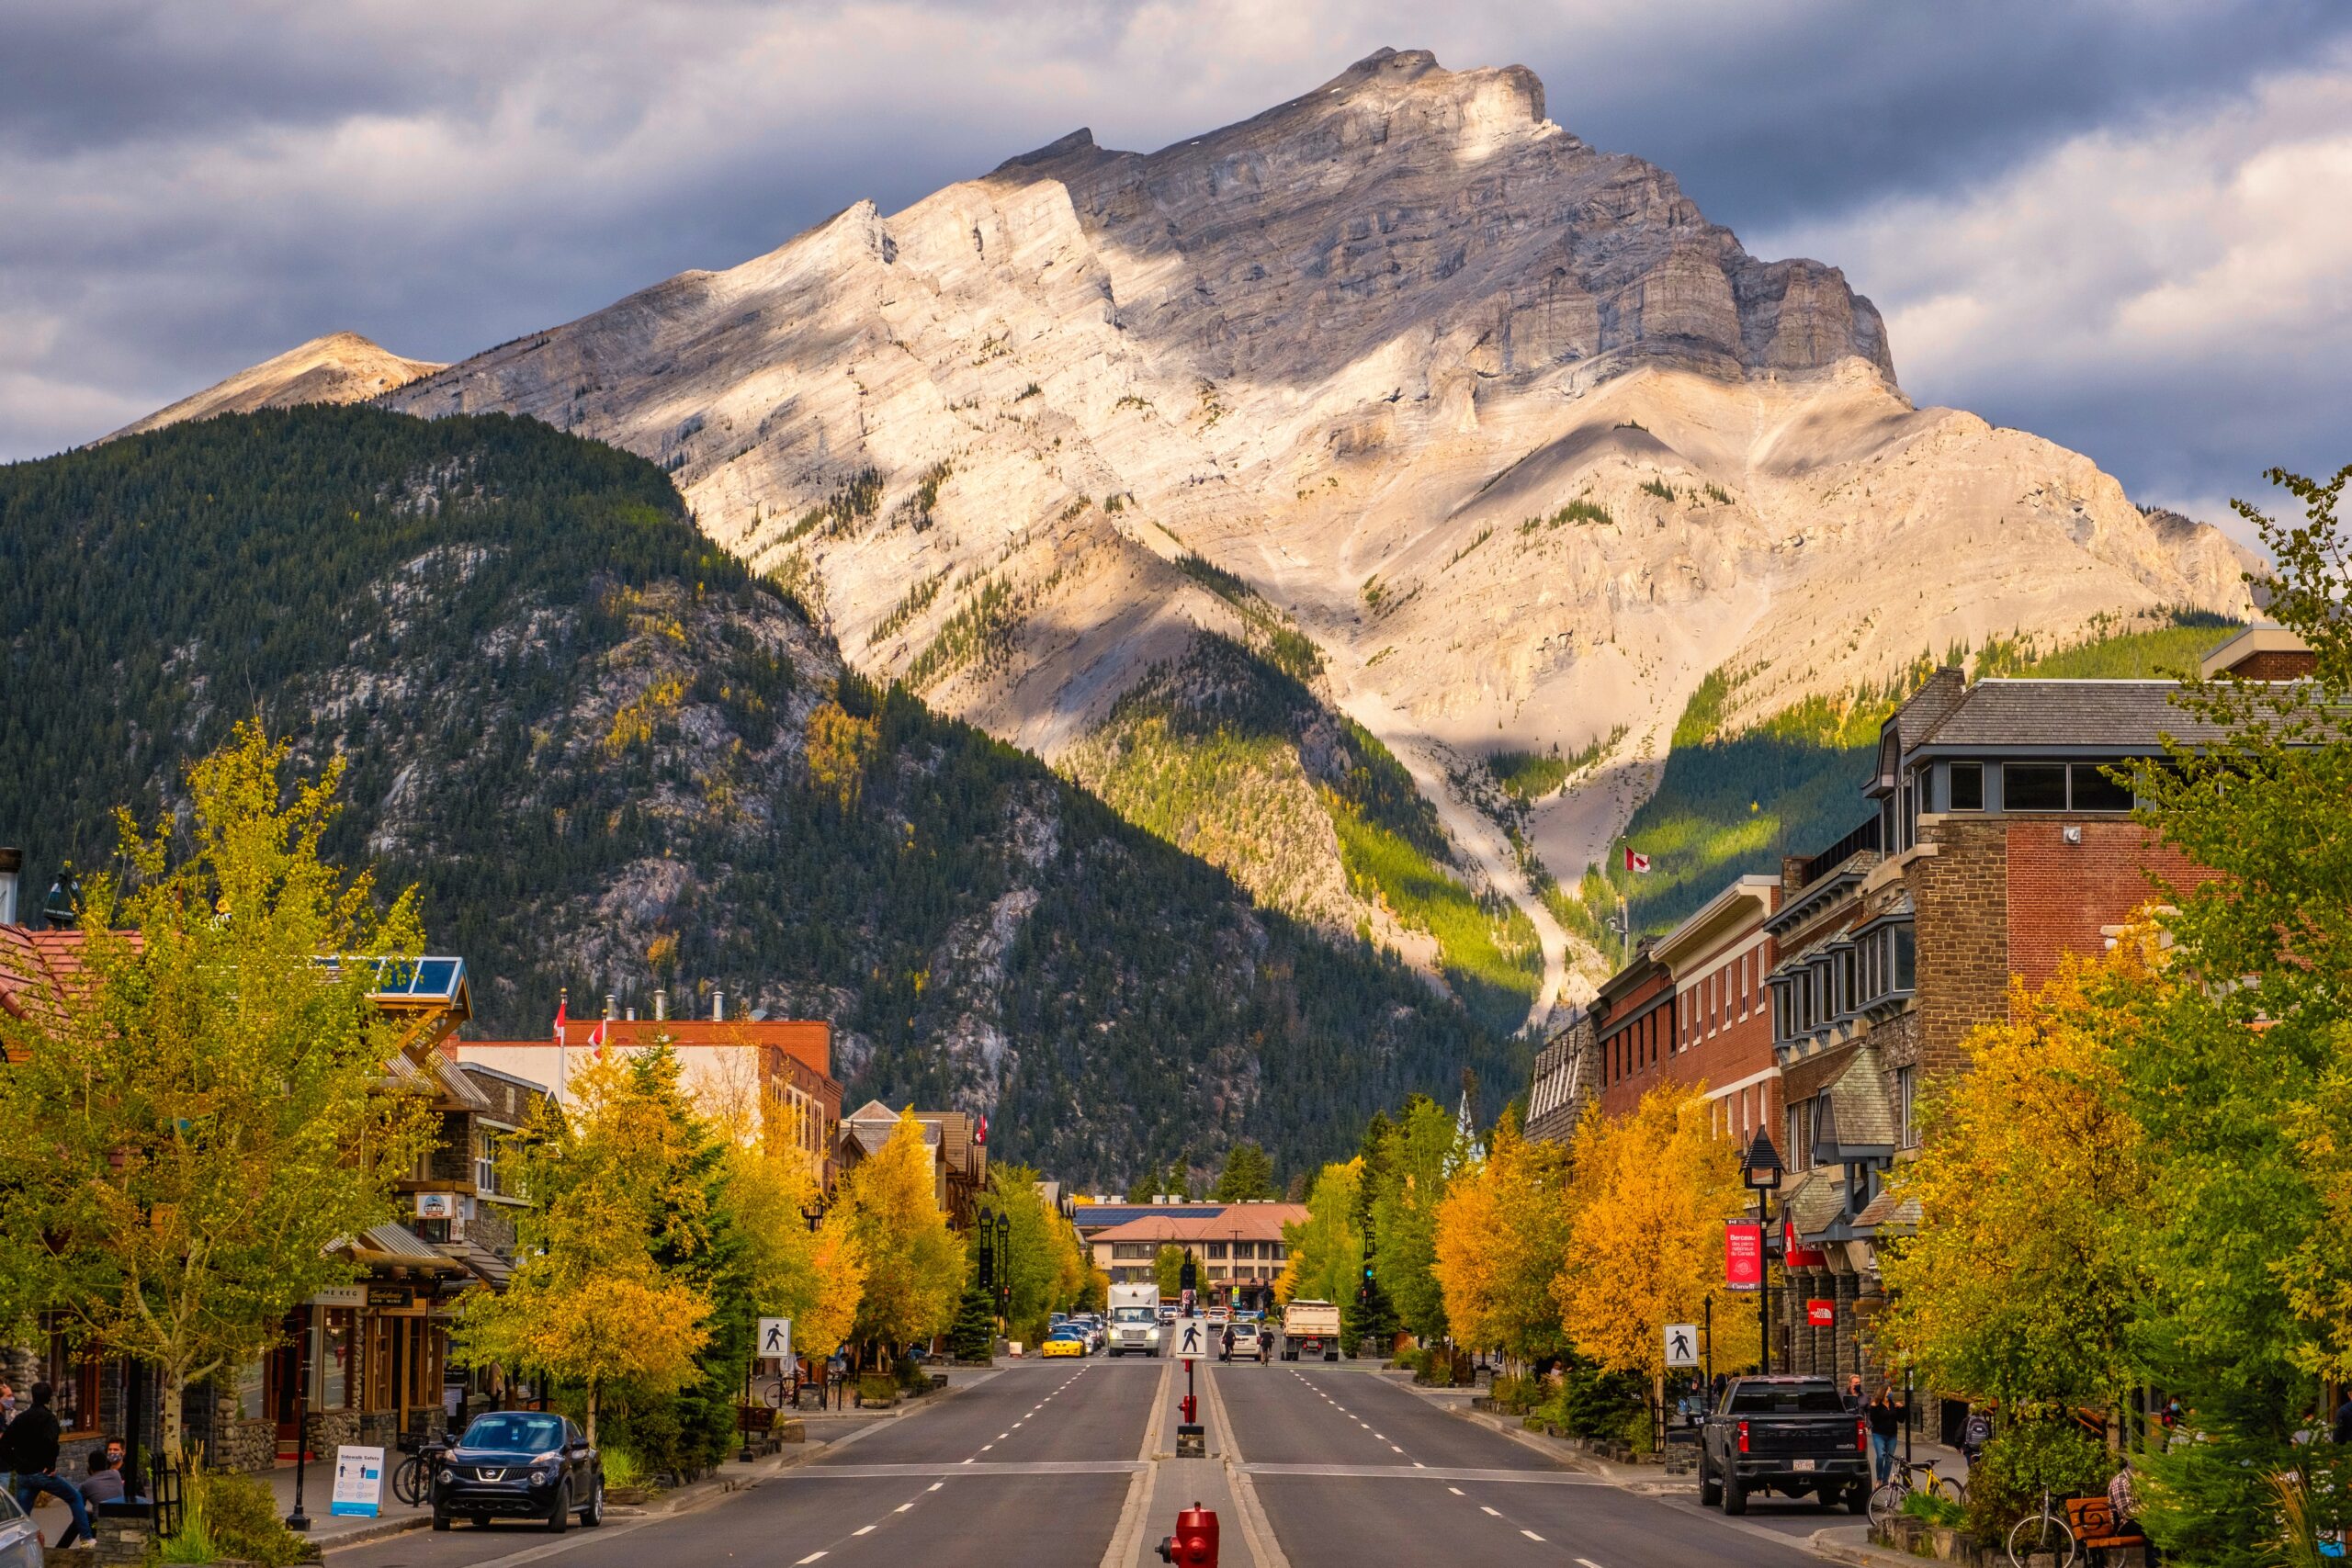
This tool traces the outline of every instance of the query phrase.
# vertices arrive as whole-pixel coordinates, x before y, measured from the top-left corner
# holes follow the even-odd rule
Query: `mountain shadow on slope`
[[[1212,1167],[1231,1140],[1255,1137],[1294,1168],[1342,1151],[1371,1108],[1476,1069],[1513,1075],[1520,1054],[1396,961],[1253,905],[1225,874],[1138,829],[1026,755],[855,676],[797,606],[697,534],[666,476],[643,459],[507,415],[421,421],[368,408],[317,408],[213,418],[0,470],[0,841],[25,846],[35,888],[64,857],[95,865],[112,851],[111,808],[177,809],[182,770],[250,714],[295,739],[308,767],[340,753],[349,766],[331,852],[421,888],[433,944],[469,960],[481,1033],[538,1037],[568,985],[576,1014],[663,984],[698,1010],[720,989],[734,1010],[830,1018],[848,1092],[989,1111],[999,1147],[1074,1181],[1116,1185],[1147,1164]]]

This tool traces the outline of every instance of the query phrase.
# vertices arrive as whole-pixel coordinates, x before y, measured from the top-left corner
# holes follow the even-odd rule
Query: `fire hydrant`
[[[1195,1505],[1179,1514],[1174,1536],[1163,1539],[1157,1549],[1162,1561],[1184,1568],[1216,1568],[1218,1561],[1218,1522],[1216,1513],[1204,1509],[1196,1500]]]
[[[1182,1424],[1190,1425],[1197,1423],[1196,1404],[1195,1396],[1189,1393],[1181,1397],[1180,1403]]]

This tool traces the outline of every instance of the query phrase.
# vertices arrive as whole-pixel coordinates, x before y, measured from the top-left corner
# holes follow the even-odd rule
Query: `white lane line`
[[[825,1551],[820,1550],[797,1561],[798,1564],[813,1563],[827,1554]]]
[[[970,1458],[959,1462],[965,1465],[969,1465],[976,1462],[976,1457]]]
[[[910,1502],[909,1503],[900,1505],[893,1511],[899,1513],[903,1513],[910,1510],[914,1504]]]
[[[1531,1529],[1522,1529],[1521,1532],[1525,1538],[1540,1542],[1545,1539]]]
[[[1449,1486],[1447,1489],[1452,1494],[1458,1496],[1467,1495],[1459,1487]]]
[[[1492,1517],[1501,1517],[1498,1511],[1488,1506],[1480,1506],[1481,1511]]]
[[[1427,1469],[1426,1465],[1420,1461],[1413,1461],[1413,1468],[1421,1469]]]
[[[1026,1423],[1023,1421],[1017,1421],[1012,1424],[1014,1429],[1018,1429]]]
[[[982,1444],[981,1450],[983,1452],[988,1451],[995,1446],[993,1443]]]
[[[1004,1440],[1009,1438],[1009,1432],[1001,1433],[999,1440]]]
[[[1392,1451],[1401,1455],[1403,1451],[1400,1447],[1392,1444],[1390,1445]]]
[[[852,1532],[854,1536],[863,1536],[871,1532],[876,1528],[875,1525],[869,1524]]]
[[[1600,1566],[1589,1559],[1578,1558],[1575,1560],[1583,1568],[1600,1568]]]
[[[927,1490],[931,1492],[935,1492],[943,1488],[944,1483],[938,1483],[934,1482]]]

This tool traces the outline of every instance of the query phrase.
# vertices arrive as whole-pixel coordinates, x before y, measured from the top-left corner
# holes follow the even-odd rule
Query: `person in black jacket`
[[[56,1544],[61,1551],[92,1531],[81,1490],[54,1473],[59,1455],[62,1428],[51,1406],[53,1392],[47,1382],[38,1382],[31,1389],[31,1405],[17,1416],[0,1435],[0,1467],[14,1472],[14,1498],[29,1515],[36,1495],[45,1492],[64,1501],[72,1513],[71,1524]]]

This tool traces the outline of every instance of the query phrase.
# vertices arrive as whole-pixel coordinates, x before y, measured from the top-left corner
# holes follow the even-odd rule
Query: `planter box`
[[[611,1504],[632,1506],[644,1505],[650,1496],[650,1488],[640,1485],[608,1485],[605,1490],[605,1500]]]
[[[1974,1540],[1962,1528],[1927,1525],[1925,1530],[1934,1557],[1940,1561],[1973,1563],[1977,1557]]]

